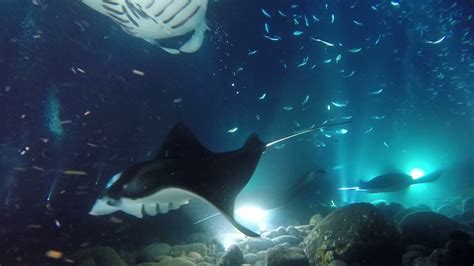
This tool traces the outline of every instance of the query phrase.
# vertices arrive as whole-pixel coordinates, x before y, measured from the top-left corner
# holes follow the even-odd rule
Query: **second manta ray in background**
[[[209,29],[205,21],[208,0],[82,0],[83,3],[98,12],[110,18],[121,27],[124,31],[133,36],[141,38],[154,45],[158,46],[167,52],[173,54],[179,54],[180,52],[189,53],[197,51],[203,43],[205,32]],[[192,37],[178,49],[159,46],[159,40],[181,36],[194,31]]]
[[[189,129],[181,124],[176,125],[171,131],[162,145],[156,157],[152,160],[134,164],[112,178],[109,182],[103,195],[98,199],[90,212],[91,215],[104,215],[120,211],[142,218],[145,214],[151,216],[177,209],[182,205],[187,204],[191,198],[201,198],[214,206],[240,231],[249,236],[259,236],[255,232],[251,231],[234,220],[234,200],[250,179],[262,155],[266,148],[287,139],[328,127],[349,123],[343,122],[303,131],[267,144],[261,141],[255,133],[250,135],[242,148],[232,151],[220,153],[211,152],[203,146]]]
[[[352,190],[361,192],[374,193],[378,193],[393,192],[405,189],[412,185],[417,184],[433,182],[440,178],[442,174],[442,170],[438,170],[428,175],[423,176],[415,180],[411,175],[400,173],[396,173],[381,175],[374,178],[370,180],[365,182],[360,179],[359,186],[355,187],[347,187],[339,188],[338,190],[346,191],[347,190]]]

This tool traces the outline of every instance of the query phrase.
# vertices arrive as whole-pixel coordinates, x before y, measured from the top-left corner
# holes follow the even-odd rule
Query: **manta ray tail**
[[[267,142],[266,147],[269,147],[276,144],[289,139],[305,134],[320,130],[321,129],[328,127],[341,125],[351,123],[351,121],[346,121],[344,122],[334,123],[319,127],[305,130],[288,136],[282,138],[268,143]]]

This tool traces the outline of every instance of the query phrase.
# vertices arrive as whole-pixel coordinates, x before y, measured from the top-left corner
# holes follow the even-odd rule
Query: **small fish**
[[[291,106],[284,106],[283,109],[287,111],[290,111],[294,108]]]
[[[287,15],[280,10],[278,10],[278,13],[283,17],[287,17]]]
[[[370,127],[369,129],[364,132],[364,134],[367,134],[373,131],[373,127]]]
[[[359,26],[363,26],[364,24],[356,20],[353,20],[353,23]]]
[[[272,41],[280,41],[281,39],[281,37],[276,35],[277,36],[270,37],[272,36],[264,35],[264,37]]]
[[[259,98],[258,96],[258,100],[261,100],[265,99],[266,95],[266,93],[263,93]]]
[[[334,24],[335,19],[335,15],[333,13],[331,16],[331,24]]]
[[[382,37],[382,35],[379,35],[375,42],[375,45],[378,45]]]
[[[427,44],[438,44],[442,42],[446,39],[446,35],[437,40],[433,41],[426,41]]]
[[[263,15],[269,18],[271,18],[270,12],[269,14],[265,9],[262,8],[261,11]]]
[[[306,16],[304,16],[305,26],[307,27],[311,26],[309,24],[309,22]]]
[[[235,133],[238,129],[238,127],[233,127],[235,128],[232,128],[228,130],[227,129],[227,133]]]
[[[352,77],[355,73],[357,71],[353,71],[348,75],[344,76],[344,78],[348,78]]]
[[[391,1],[390,4],[394,7],[399,8],[400,6],[400,2],[397,0],[393,0],[395,1]]]
[[[334,166],[330,169],[335,170],[339,170],[344,168],[346,166],[344,165],[338,165]]]
[[[371,117],[376,120],[381,120],[385,118],[385,115],[372,115]]]
[[[330,111],[331,110],[331,106],[329,105],[327,105],[327,110]]]
[[[349,101],[347,100],[344,100],[340,101],[333,101],[330,103],[336,107],[340,108],[345,107],[349,104]]]
[[[268,33],[269,33],[270,29],[269,24],[267,23],[264,24],[265,32]]]
[[[376,95],[381,94],[384,90],[385,89],[380,89],[376,91],[369,92],[369,95]]]
[[[333,59],[326,59],[328,60],[324,60],[323,63],[327,64],[333,61],[331,60]]]
[[[248,55],[253,55],[257,54],[257,50],[253,50],[249,51]]]
[[[297,67],[301,67],[305,65],[306,65],[309,59],[309,57],[306,57],[306,59],[305,57],[301,63],[297,65]]]
[[[343,128],[343,129],[338,130],[337,129],[336,134],[340,135],[344,135],[348,133],[348,130]]]
[[[357,53],[361,51],[363,49],[361,48],[352,48],[354,49],[349,49],[348,52],[353,53]]]
[[[389,146],[387,142],[382,143],[384,144],[384,147],[385,145],[388,149]]]
[[[134,70],[133,68],[132,73],[139,76],[144,76],[145,74],[143,71],[135,69]]]
[[[341,116],[341,119],[348,120],[352,119],[353,116]]]
[[[320,20],[317,16],[313,15],[312,17],[314,21],[319,22]]]
[[[342,59],[342,55],[340,54],[338,54],[335,60],[336,62],[336,64]]]
[[[311,37],[312,40],[318,42],[322,43],[327,46],[332,47],[334,47],[334,44],[320,39]]]
[[[301,105],[305,105],[309,100],[310,96],[308,95],[306,95],[306,96],[301,104]]]
[[[285,145],[283,142],[281,145],[277,145],[276,144],[275,149],[278,149],[279,150],[284,148],[285,146]]]
[[[294,31],[293,34],[295,36],[299,36],[303,34],[303,32],[301,31]]]

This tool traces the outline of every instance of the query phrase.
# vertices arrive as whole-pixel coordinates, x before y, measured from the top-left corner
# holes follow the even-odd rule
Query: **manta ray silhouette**
[[[378,193],[393,192],[405,189],[412,185],[416,184],[427,183],[433,182],[440,178],[443,172],[442,169],[434,172],[414,180],[413,177],[407,174],[399,173],[393,173],[381,175],[374,178],[368,181],[359,180],[359,186],[353,187],[339,188],[339,190],[354,190],[360,192],[374,193]]]
[[[90,212],[91,215],[104,215],[119,211],[141,218],[145,215],[151,216],[177,209],[182,205],[187,204],[191,198],[201,198],[214,206],[240,231],[249,236],[255,237],[260,236],[238,223],[234,218],[234,203],[237,196],[251,178],[262,155],[266,148],[281,141],[327,127],[349,123],[349,121],[306,130],[269,143],[262,142],[255,133],[250,135],[242,148],[232,151],[220,153],[211,152],[203,146],[189,129],[182,124],[176,125],[168,135],[156,157],[152,160],[134,164],[112,178],[102,196],[98,199]]]

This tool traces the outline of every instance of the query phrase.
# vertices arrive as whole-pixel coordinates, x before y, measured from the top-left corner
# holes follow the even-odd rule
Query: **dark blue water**
[[[240,148],[250,133],[255,132],[266,142],[326,122],[344,121],[344,117],[352,117],[347,134],[312,134],[286,142],[283,149],[270,148],[264,155],[249,185],[249,189],[266,188],[271,184],[283,189],[294,184],[298,177],[313,169],[322,169],[327,172],[323,196],[303,196],[298,205],[325,204],[382,199],[397,200],[409,205],[421,197],[430,198],[467,195],[473,191],[474,76],[473,4],[469,1],[402,1],[399,9],[385,1],[253,1],[223,0],[209,3],[207,18],[211,30],[206,35],[203,47],[194,54],[170,55],[140,39],[129,36],[108,19],[76,1],[50,0],[37,6],[26,0],[3,0],[0,4],[0,175],[0,263],[7,265],[52,265],[57,262],[44,257],[45,250],[60,250],[67,254],[78,250],[80,246],[110,245],[119,248],[148,244],[156,237],[176,242],[190,232],[206,228],[206,224],[192,226],[195,220],[212,213],[203,206],[174,212],[162,217],[141,220],[118,214],[126,222],[116,225],[108,222],[108,217],[93,217],[86,214],[110,177],[135,162],[151,159],[173,125],[180,121],[189,126],[206,147],[217,152]],[[431,172],[441,168],[450,169],[445,177],[425,191],[365,198],[359,194],[339,192],[334,188],[357,184],[358,179],[366,179],[390,171],[406,172],[416,166]],[[272,34],[282,36],[279,42],[264,38],[266,22]],[[63,175],[60,170],[84,171],[86,175]],[[332,102],[348,101],[347,106],[338,108]],[[324,45],[313,38],[325,40],[335,46]],[[262,15],[262,8],[271,13],[271,18]],[[144,72],[144,76],[133,74],[134,68]],[[429,43],[444,37],[444,41],[435,44]],[[307,56],[308,64],[298,67]],[[235,133],[227,133],[231,128],[239,128]],[[279,9],[289,17],[277,15]],[[309,26],[304,25],[304,15],[309,21]],[[347,51],[358,48],[362,51],[353,53]],[[296,37],[293,31],[303,31]],[[299,20],[297,26],[291,16]]]

